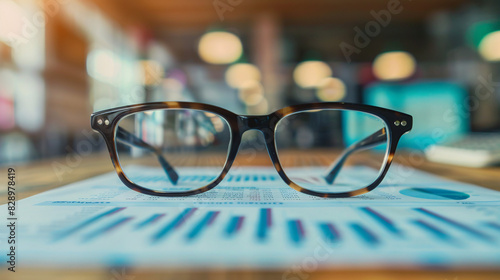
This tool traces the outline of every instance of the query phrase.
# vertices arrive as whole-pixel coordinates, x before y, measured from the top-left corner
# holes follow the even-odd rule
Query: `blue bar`
[[[257,237],[260,241],[264,241],[266,238],[268,233],[268,229],[270,228],[272,224],[271,215],[271,209],[269,208],[262,208],[264,209],[260,209],[259,223],[258,224]]]
[[[493,222],[486,222],[485,224],[489,227],[500,231],[500,224]]]
[[[218,211],[209,211],[205,216],[199,223],[195,225],[193,229],[190,231],[186,237],[188,240],[192,240],[196,238],[205,228],[211,225],[220,212]]]
[[[448,224],[467,233],[484,240],[490,241],[494,240],[491,237],[477,230],[466,225],[450,219],[438,214],[423,208],[416,208],[415,210],[428,216]]]
[[[192,176],[182,176],[178,179],[184,182],[188,182],[192,180]]]
[[[156,222],[164,216],[166,215],[164,214],[155,214],[145,220],[141,222],[136,225],[136,229],[140,229],[146,226],[147,225],[152,224]]]
[[[179,228],[194,212],[198,209],[196,208],[187,208],[181,213],[172,221],[169,223],[156,234],[153,237],[153,242],[157,242],[158,241],[167,235],[173,230]]]
[[[401,235],[402,233],[393,223],[391,220],[376,211],[369,207],[364,207],[360,209],[378,222],[390,232],[397,235]]]
[[[234,236],[241,228],[244,220],[244,217],[242,216],[235,216],[230,219],[230,220],[227,227],[226,228],[225,232],[228,237]]]
[[[132,219],[132,217],[122,217],[105,226],[90,233],[85,236],[84,237],[82,241],[87,242],[95,238],[111,231],[126,223]]]
[[[320,223],[319,226],[321,232],[326,242],[331,243],[332,243],[336,242],[340,240],[340,235],[338,231],[336,229],[333,224],[329,223]]]
[[[288,222],[288,227],[290,235],[291,241],[297,245],[301,243],[305,237],[305,233],[304,229],[300,220],[291,220],[289,221]]]
[[[446,233],[440,229],[435,226],[428,223],[422,220],[414,220],[413,223],[417,225],[427,231],[434,235],[437,238],[443,240],[451,240],[451,236],[450,236]]]
[[[92,224],[93,223],[98,221],[105,217],[110,216],[121,211],[125,209],[127,207],[117,207],[110,210],[95,216],[87,220],[68,230],[56,235],[53,241],[56,241],[65,238],[70,235]]]
[[[380,242],[376,235],[366,228],[360,224],[356,223],[351,223],[350,225],[353,230],[357,233],[360,238],[368,244],[371,245],[378,245]]]

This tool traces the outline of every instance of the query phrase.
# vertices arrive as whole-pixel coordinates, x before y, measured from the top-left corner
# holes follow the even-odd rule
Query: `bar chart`
[[[209,192],[195,196],[174,198],[148,196],[131,191],[117,181],[114,174],[108,174],[23,200],[20,209],[26,213],[19,236],[23,243],[21,253],[25,262],[89,265],[121,265],[168,266],[185,265],[206,266],[221,264],[237,267],[288,267],[312,258],[320,266],[392,265],[425,266],[500,265],[500,193],[468,185],[450,182],[417,173],[402,183],[383,185],[367,195],[343,199],[325,199],[309,196],[295,191],[281,181],[272,169],[239,170],[227,176],[226,181]],[[193,172],[184,180],[210,181],[206,174]],[[424,181],[433,188],[419,188],[415,182]],[[147,179],[148,170],[140,170]],[[0,235],[6,232],[0,227]]]
[[[216,242],[220,240],[230,241],[245,232],[245,236],[251,238],[245,241],[250,244],[269,243],[276,239],[285,240],[287,245],[298,248],[316,238],[327,244],[347,242],[344,237],[348,236],[360,245],[369,247],[391,245],[394,240],[409,242],[417,241],[449,246],[452,239],[464,239],[460,246],[473,240],[487,244],[496,245],[500,244],[500,224],[493,219],[479,223],[458,222],[463,215],[453,215],[453,209],[446,209],[445,214],[437,213],[444,211],[430,208],[402,207],[384,207],[380,210],[373,207],[341,207],[322,209],[320,215],[317,208],[300,210],[283,208],[256,208],[246,209],[244,215],[235,215],[233,209],[194,208],[176,209],[164,209],[156,213],[144,213],[144,209],[138,209],[123,207],[112,207],[56,233],[52,239],[56,242],[73,238],[87,244],[93,240],[132,235],[136,238],[140,238],[153,246],[157,246],[167,242],[171,235],[181,236],[181,242]],[[325,212],[343,212],[345,216],[325,218]],[[406,213],[404,219],[390,213]],[[204,239],[204,233],[211,230],[210,239]],[[140,217],[135,217],[135,213],[141,213]],[[317,219],[310,213],[316,212]],[[137,235],[143,231],[145,235]]]

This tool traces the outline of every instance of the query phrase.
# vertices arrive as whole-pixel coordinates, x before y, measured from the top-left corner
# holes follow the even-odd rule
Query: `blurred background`
[[[297,103],[340,101],[371,104],[399,110],[415,115],[414,131],[401,146],[417,149],[472,131],[499,131],[500,124],[500,1],[434,0],[354,0],[350,1],[330,0],[194,0],[190,1],[130,0],[0,0],[0,165],[65,156],[76,151],[85,152],[78,144],[86,140],[93,144],[92,151],[104,149],[88,125],[92,112],[113,107],[152,101],[191,101],[213,104],[241,114],[266,114],[283,107]]]

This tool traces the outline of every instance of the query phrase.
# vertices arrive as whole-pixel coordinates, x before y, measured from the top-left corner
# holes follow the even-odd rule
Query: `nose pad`
[[[238,121],[239,128],[243,142],[240,143],[239,150],[239,154],[248,155],[247,160],[241,164],[244,165],[264,165],[266,160],[263,158],[268,158],[272,167],[273,165],[282,178],[285,179],[282,174],[276,150],[274,144],[274,129],[273,120],[270,115],[265,116],[239,116]],[[243,137],[244,134],[251,136],[253,141],[246,141]],[[266,150],[268,155],[264,155]],[[260,142],[256,140],[260,138]]]
[[[243,133],[238,153],[238,155],[243,156],[242,158],[238,159],[241,165],[263,165],[267,162],[269,163],[269,167],[273,165],[271,158],[269,156],[269,152],[264,131],[260,130],[248,130]]]
[[[268,127],[263,129],[255,130],[248,130],[242,134],[242,141],[241,141],[238,154],[246,156],[244,160],[238,159],[237,158],[238,166],[266,166],[273,167],[284,182],[290,185],[291,181],[286,177],[280,164],[274,144],[274,131]],[[251,139],[245,139],[244,135],[248,135]]]

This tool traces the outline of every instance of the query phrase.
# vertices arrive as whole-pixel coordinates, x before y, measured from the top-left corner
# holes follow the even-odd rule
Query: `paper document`
[[[212,266],[289,268],[293,266],[313,265],[317,267],[417,266],[500,266],[500,192],[446,180],[402,166],[394,165],[382,184],[371,192],[357,197],[329,199],[314,197],[296,191],[285,184],[273,168],[255,167],[241,167],[231,171],[220,185],[205,193],[193,196],[169,198],[144,195],[131,190],[121,183],[114,172],[75,183],[36,195],[18,202],[18,230],[17,237],[19,265],[78,266],[105,266],[126,265],[167,267],[172,266],[205,267]],[[201,169],[182,169],[192,182],[207,183],[212,179]],[[365,168],[350,170],[359,176],[375,171]],[[147,176],[156,171],[137,167],[135,171]],[[2,219],[6,221],[7,205],[2,205],[0,212]],[[7,236],[8,228],[1,227],[0,236]],[[2,263],[6,264],[6,254],[1,254]]]

